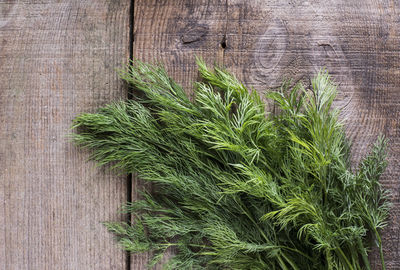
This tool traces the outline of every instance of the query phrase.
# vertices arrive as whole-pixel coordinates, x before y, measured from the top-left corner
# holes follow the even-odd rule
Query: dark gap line
[[[133,61],[133,53],[134,31],[134,0],[130,0],[129,15],[129,48],[128,46],[129,52],[129,61]],[[133,182],[133,175],[131,172],[127,177],[127,199],[128,203],[131,203],[133,198],[132,194]],[[132,270],[131,261],[131,255],[129,251],[126,251],[126,270]],[[132,216],[129,212],[127,215],[127,223],[130,225],[132,221]],[[133,96],[130,88],[128,86],[128,91],[127,98],[132,100]]]
[[[133,60],[133,51],[134,33],[134,0],[131,0],[130,4],[130,8],[129,12],[130,16],[129,21],[129,62]],[[133,98],[133,94],[130,88],[128,86],[128,99],[132,99]]]
[[[128,174],[127,179],[127,202],[130,203],[132,202],[132,174]],[[126,251],[126,270],[131,270],[131,256],[129,251]],[[131,221],[132,215],[129,213],[127,213],[127,222],[130,226],[131,225]]]
[[[225,51],[227,48],[227,34],[228,30],[229,12],[229,5],[228,0],[226,0],[225,3],[225,21],[224,34],[222,39],[220,43],[220,45],[223,50],[222,59],[222,63],[224,67],[225,65]]]
[[[130,23],[129,30],[129,59],[132,60],[133,60],[133,51],[134,33],[134,0],[131,0],[130,9],[130,18],[129,25]]]

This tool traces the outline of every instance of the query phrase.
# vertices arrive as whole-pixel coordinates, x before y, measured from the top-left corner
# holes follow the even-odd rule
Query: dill
[[[138,173],[141,179],[152,183],[153,193],[142,191],[143,199],[124,205],[124,211],[131,213],[134,218],[133,224],[109,222],[106,227],[116,235],[121,246],[126,250],[136,253],[151,251],[153,255],[148,268],[157,264],[168,249],[174,248],[176,252],[164,265],[164,269],[352,269],[371,269],[367,253],[375,243],[380,251],[383,270],[385,268],[380,231],[386,224],[389,209],[388,194],[381,186],[378,181],[386,166],[386,140],[380,135],[369,154],[361,162],[355,171],[350,168],[350,144],[346,137],[342,123],[338,120],[339,110],[331,108],[336,94],[336,87],[326,72],[320,71],[312,81],[311,89],[305,89],[300,83],[291,88],[287,82],[279,91],[266,93],[266,98],[273,100],[280,112],[274,115],[267,113],[265,104],[256,91],[250,91],[231,74],[222,68],[209,69],[202,60],[196,59],[202,80],[195,83],[195,95],[192,101],[180,86],[169,77],[164,68],[134,60],[120,75],[138,94],[135,99],[116,102],[99,109],[96,114],[84,113],[74,119],[73,126],[79,131],[72,136],[76,144],[93,150],[91,158],[101,165],[112,163],[114,168],[127,173]],[[375,240],[369,241],[368,234]]]

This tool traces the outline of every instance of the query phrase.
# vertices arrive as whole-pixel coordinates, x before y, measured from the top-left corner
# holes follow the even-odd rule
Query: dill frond
[[[231,74],[222,68],[209,69],[200,58],[197,62],[202,80],[196,83],[195,96],[191,101],[180,86],[171,79],[163,68],[138,61],[132,62],[119,76],[140,94],[135,99],[115,102],[92,114],[82,114],[74,119],[73,126],[79,131],[72,136],[76,144],[93,150],[91,158],[101,165],[112,163],[114,168],[127,173],[138,173],[141,179],[153,183],[154,193],[143,193],[142,199],[124,206],[124,210],[135,217],[133,224],[119,223],[106,223],[107,228],[118,237],[120,245],[126,250],[136,253],[151,251],[154,255],[149,264],[150,268],[157,264],[170,247],[176,249],[175,255],[163,266],[167,269],[371,269],[367,256],[370,245],[367,235],[371,234],[380,250],[383,269],[384,264],[380,231],[386,224],[389,208],[388,192],[379,184],[379,179],[386,166],[386,140],[380,136],[371,151],[354,172],[350,165],[350,145],[338,117],[339,111],[331,108],[336,94],[336,87],[325,70],[318,73],[312,81],[312,89],[306,89],[300,84],[291,88],[285,83],[280,92],[268,92],[266,97],[273,100],[279,109],[276,115],[268,114],[264,103],[256,91],[251,92]]]

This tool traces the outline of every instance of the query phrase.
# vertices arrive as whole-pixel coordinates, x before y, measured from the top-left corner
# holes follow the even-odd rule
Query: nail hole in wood
[[[227,46],[226,41],[226,36],[224,35],[222,40],[220,44],[220,45],[224,50]]]

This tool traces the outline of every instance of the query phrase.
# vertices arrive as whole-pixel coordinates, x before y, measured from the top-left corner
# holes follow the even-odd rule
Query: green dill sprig
[[[300,83],[292,87],[285,83],[280,91],[267,93],[266,97],[274,101],[279,113],[269,115],[265,104],[256,91],[250,91],[231,74],[222,68],[209,69],[200,58],[197,62],[202,80],[195,83],[195,95],[192,101],[180,86],[171,79],[163,68],[134,60],[120,75],[138,94],[135,99],[115,102],[92,114],[82,114],[74,119],[73,126],[79,131],[72,136],[76,144],[93,150],[91,158],[101,165],[112,163],[114,168],[127,173],[138,173],[141,179],[152,183],[154,190],[151,194],[144,191],[140,200],[124,205],[124,210],[134,216],[134,223],[106,223],[107,228],[117,236],[122,247],[131,252],[138,253],[151,251],[153,255],[148,268],[157,264],[168,249],[174,248],[175,252],[165,265],[166,269],[371,269],[368,259],[368,252],[371,246],[366,235],[371,235],[379,249],[383,268],[385,268],[380,231],[386,224],[389,209],[388,194],[378,182],[386,166],[386,139],[379,137],[370,154],[362,160],[357,170],[352,170],[350,163],[350,145],[338,117],[339,111],[331,108],[336,94],[336,87],[326,72],[322,71],[312,80],[311,89],[305,89]]]

